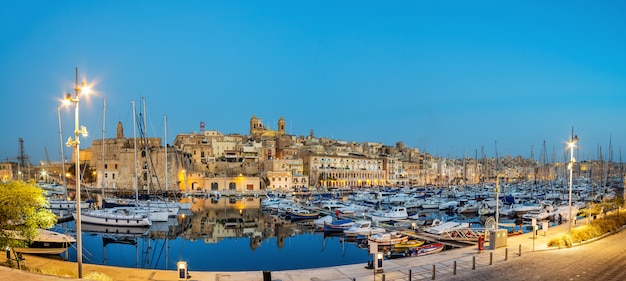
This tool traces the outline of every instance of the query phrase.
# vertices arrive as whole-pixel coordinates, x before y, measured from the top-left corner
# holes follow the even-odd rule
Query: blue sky
[[[247,135],[250,117],[254,114],[272,129],[283,115],[290,135],[308,135],[312,129],[316,136],[349,141],[370,141],[393,145],[398,141],[440,156],[480,155],[482,147],[488,156],[507,155],[539,158],[545,141],[548,157],[554,152],[562,160],[564,143],[568,141],[573,126],[580,139],[579,159],[597,158],[600,146],[606,155],[611,141],[616,162],[626,141],[626,18],[624,1],[354,1],[3,1],[0,5],[0,90],[5,100],[0,105],[3,130],[0,140],[0,158],[12,160],[18,155],[18,138],[23,138],[26,152],[34,164],[48,156],[53,162],[61,159],[57,108],[64,93],[73,91],[75,66],[79,68],[79,76],[93,85],[94,95],[80,99],[80,121],[92,134],[80,144],[88,148],[91,140],[102,138],[103,102],[106,98],[106,138],[114,138],[117,121],[124,123],[126,136],[133,136],[131,100],[136,101],[138,112],[145,96],[148,121],[148,136],[164,137],[163,116],[167,116],[168,144],[180,133],[199,132],[199,123],[206,122],[206,129]],[[73,108],[61,109],[64,142],[73,132]]]

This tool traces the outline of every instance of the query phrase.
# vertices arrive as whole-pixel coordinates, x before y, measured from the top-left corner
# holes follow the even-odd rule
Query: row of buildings
[[[392,146],[374,142],[349,142],[316,137],[312,130],[308,136],[296,136],[285,133],[285,119],[280,117],[275,131],[264,126],[260,117],[251,115],[248,135],[226,134],[213,130],[205,130],[203,122],[198,132],[177,135],[172,145],[163,143],[161,138],[147,136],[140,130],[139,136],[126,137],[122,123],[118,123],[115,138],[93,140],[89,148],[81,149],[80,156],[81,166],[86,165],[93,182],[87,182],[91,187],[115,190],[166,191],[192,193],[206,193],[218,191],[242,192],[264,190],[285,190],[318,187],[332,188],[384,186],[443,186],[494,182],[496,177],[506,181],[551,180],[567,174],[566,166],[562,163],[549,163],[521,157],[486,158],[475,153],[474,157],[450,159],[422,152],[415,148],[410,148],[399,142]],[[602,178],[608,176],[608,171],[621,169],[621,163],[578,162],[574,171],[578,177]],[[48,181],[59,180],[67,173],[69,165],[46,164],[28,169],[29,176]],[[16,167],[17,163],[0,163],[0,177],[5,180],[24,176],[25,167]]]

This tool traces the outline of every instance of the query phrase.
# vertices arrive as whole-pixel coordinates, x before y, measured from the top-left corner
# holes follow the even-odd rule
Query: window
[[[217,191],[218,189],[218,184],[216,182],[212,182],[214,183],[211,183],[211,190],[213,191]]]
[[[236,190],[236,184],[234,182],[230,182],[232,183],[229,183],[229,190]]]

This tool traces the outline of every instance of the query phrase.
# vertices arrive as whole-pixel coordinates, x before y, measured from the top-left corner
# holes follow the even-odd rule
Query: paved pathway
[[[479,253],[476,246],[446,251],[436,254],[419,257],[403,258],[384,261],[384,272],[374,275],[373,270],[364,268],[365,264],[358,264],[316,269],[292,270],[271,272],[271,279],[285,281],[315,281],[328,280],[347,281],[382,280],[384,275],[385,280],[409,280],[409,273],[412,280],[432,280],[434,275],[435,280],[489,280],[496,279],[537,280],[590,280],[589,276],[598,276],[607,277],[593,280],[626,280],[621,270],[626,267],[626,232],[622,231],[617,235],[612,235],[600,240],[609,245],[601,247],[617,249],[621,251],[597,251],[596,241],[591,245],[551,251],[547,246],[547,242],[553,237],[567,232],[568,226],[567,222],[559,226],[553,227],[546,232],[540,229],[534,240],[532,233],[507,238],[507,246],[492,250],[485,250]],[[126,268],[87,264],[83,264],[83,277],[92,271],[100,272],[116,280],[152,280],[156,281],[179,280],[176,271]],[[239,272],[196,272],[190,269],[191,280],[224,281],[228,280],[265,281],[263,271]],[[26,264],[32,270],[51,268],[77,273],[76,262],[69,262],[36,256],[26,256]],[[0,266],[0,280],[76,280],[76,278],[66,278],[35,274]],[[606,262],[606,257],[619,259],[620,263],[615,267]],[[586,257],[601,260],[598,262],[587,261]],[[574,227],[584,224],[582,219]],[[589,266],[580,266],[581,261]],[[566,266],[556,261],[562,261]]]

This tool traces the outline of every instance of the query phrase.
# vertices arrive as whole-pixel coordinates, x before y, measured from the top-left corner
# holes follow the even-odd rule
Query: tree
[[[28,247],[28,241],[32,241],[38,233],[38,228],[50,228],[56,224],[56,216],[48,209],[49,203],[45,195],[45,191],[41,188],[37,186],[33,179],[27,182],[21,181],[14,181],[0,182],[0,246],[3,248],[8,246],[12,248],[19,247]],[[16,235],[25,239],[15,239]]]

